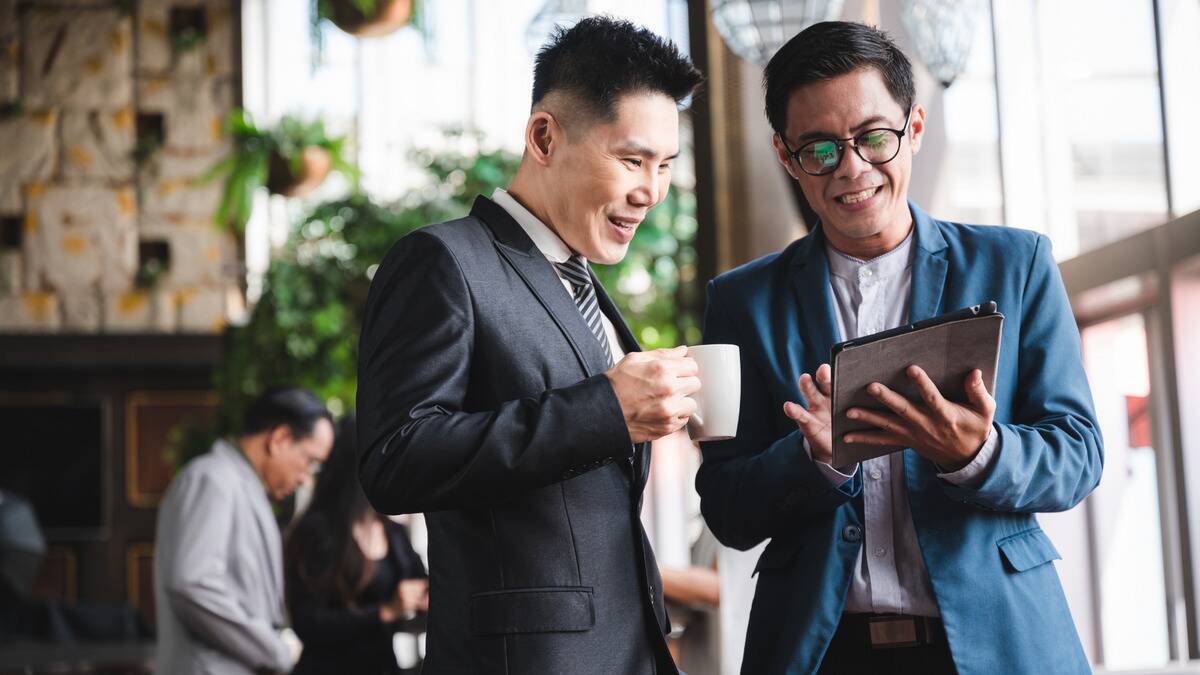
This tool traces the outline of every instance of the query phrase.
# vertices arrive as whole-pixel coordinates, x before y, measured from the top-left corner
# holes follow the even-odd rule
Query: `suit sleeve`
[[[776,417],[782,415],[782,403],[773,400],[734,324],[727,318],[717,284],[709,281],[704,326],[705,344],[723,343],[740,345],[742,382],[739,424],[736,438],[724,441],[701,443],[703,462],[697,473],[696,486],[701,498],[701,511],[712,532],[725,545],[745,551],[782,531],[794,531],[795,519],[831,512],[861,492],[861,471],[840,485],[832,484],[805,451],[801,432],[789,421],[791,431],[781,435]]]
[[[1017,380],[1011,422],[994,424],[1000,435],[998,449],[982,482],[971,488],[942,483],[949,497],[990,510],[1027,513],[1064,511],[1074,507],[1095,488],[1101,477],[1103,466],[1103,445],[1082,360],[1079,334],[1061,277],[1051,254],[1049,239],[1039,235],[1022,301],[1019,356],[1015,371]]]
[[[164,586],[173,610],[190,632],[203,642],[229,655],[253,669],[266,669],[276,672],[289,672],[293,666],[290,651],[272,624],[264,618],[249,615],[238,601],[236,591],[227,580],[226,569],[230,555],[228,550],[229,532],[234,529],[236,499],[229,484],[210,474],[197,472],[182,474],[180,478],[176,531],[178,535],[178,549]]]
[[[624,418],[608,378],[601,373],[571,386],[544,391],[540,395],[509,401],[491,409],[473,409],[468,400],[468,385],[473,377],[503,377],[504,364],[476,364],[473,357],[476,335],[472,294],[454,255],[437,236],[419,230],[398,242],[378,270],[369,295],[360,344],[358,400],[360,478],[371,503],[383,513],[397,514],[492,505],[564,479],[574,469],[633,451]]]

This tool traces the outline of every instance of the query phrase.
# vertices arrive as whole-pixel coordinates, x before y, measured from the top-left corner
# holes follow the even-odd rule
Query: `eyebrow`
[[[653,158],[657,156],[656,151],[636,141],[627,141],[618,145],[616,150],[618,154],[626,154],[626,153],[638,155],[645,158]],[[662,159],[668,161],[676,159],[681,154],[677,151],[673,154]]]
[[[856,130],[865,130],[869,128],[878,128],[878,124],[891,124],[886,116],[876,114],[861,121],[850,129],[852,135],[857,135]],[[806,142],[817,139],[838,138],[836,134],[830,132],[820,131],[812,131],[800,135],[796,140],[797,145],[804,145]]]

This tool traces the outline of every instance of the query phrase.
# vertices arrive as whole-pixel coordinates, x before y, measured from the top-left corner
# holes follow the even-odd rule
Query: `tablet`
[[[843,437],[850,432],[875,429],[871,424],[846,418],[846,411],[855,407],[888,411],[883,405],[865,390],[869,384],[879,382],[914,401],[920,401],[920,393],[905,372],[910,365],[921,366],[947,400],[965,404],[967,400],[964,385],[967,376],[972,370],[979,369],[988,392],[993,394],[1004,317],[993,300],[932,318],[837,344],[831,349],[833,467],[847,467],[862,461],[901,450],[903,446],[877,446],[844,442]]]

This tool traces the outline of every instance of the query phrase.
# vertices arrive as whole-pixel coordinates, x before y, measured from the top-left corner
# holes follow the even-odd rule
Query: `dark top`
[[[396,675],[403,672],[396,663],[392,639],[395,632],[420,630],[423,618],[385,623],[379,619],[379,606],[395,595],[397,585],[402,579],[424,578],[426,573],[423,563],[410,544],[405,528],[385,519],[389,547],[386,556],[375,563],[372,577],[355,598],[353,607],[347,608],[315,596],[296,579],[294,563],[288,566],[288,600],[293,628],[304,645],[300,660],[292,671],[293,675],[328,673],[350,673],[366,675]],[[296,531],[292,536],[315,536],[318,525],[305,532]]]
[[[357,409],[360,480],[374,507],[384,513],[424,512],[429,530],[430,605],[423,675],[613,675],[665,675],[677,673],[664,638],[667,626],[657,566],[638,516],[650,465],[649,444],[632,445],[620,405],[606,375],[608,357],[546,257],[504,209],[481,196],[468,218],[422,228],[401,239],[380,264],[371,286],[360,340]],[[598,307],[611,320],[626,353],[639,349],[635,339],[602,286],[595,282]]]

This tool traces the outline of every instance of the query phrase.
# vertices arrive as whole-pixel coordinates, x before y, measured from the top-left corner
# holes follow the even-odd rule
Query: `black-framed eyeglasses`
[[[827,175],[836,171],[844,156],[845,145],[849,144],[860,158],[873,165],[885,164],[893,160],[898,154],[909,123],[911,119],[911,106],[903,127],[899,130],[884,127],[869,129],[853,137],[841,139],[831,138],[820,138],[807,142],[795,151],[791,150],[782,134],[778,135],[789,155],[805,173],[815,176]]]

